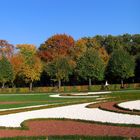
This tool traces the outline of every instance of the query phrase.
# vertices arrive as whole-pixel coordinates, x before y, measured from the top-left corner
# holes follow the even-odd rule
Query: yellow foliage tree
[[[106,63],[107,65],[109,58],[109,56],[104,47],[102,46],[101,45],[97,40],[97,39],[93,37],[94,38],[90,38],[84,37],[86,38],[82,38],[76,41],[78,42],[75,43],[75,47],[76,57],[79,58],[86,52],[88,48],[93,48],[98,51],[99,55],[102,59],[105,65]]]
[[[20,73],[24,78],[25,81],[30,84],[30,90],[32,90],[32,86],[33,82],[39,80],[40,78],[40,77],[42,70],[43,66],[42,68],[42,63],[40,59],[36,54],[36,47],[34,45],[28,44],[19,44],[21,45],[17,45],[18,50],[19,48],[19,53],[21,56],[23,60],[22,67]]]

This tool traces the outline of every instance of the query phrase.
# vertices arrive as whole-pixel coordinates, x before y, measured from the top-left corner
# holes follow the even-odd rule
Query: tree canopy
[[[5,56],[1,56],[3,57],[0,59],[0,81],[2,84],[2,88],[4,88],[5,84],[5,83],[10,82],[14,81],[13,80],[14,75],[13,74],[13,68],[9,61],[8,60]]]
[[[104,64],[98,53],[95,49],[91,48],[89,48],[78,61],[77,68],[78,74],[85,79],[89,79],[89,87],[91,84],[91,79],[94,80],[103,80],[104,76],[104,72],[105,68]]]
[[[131,57],[129,53],[121,49],[117,49],[119,50],[115,50],[112,54],[108,64],[107,71],[108,75],[113,78],[116,79],[114,78],[120,79],[122,80],[127,79],[134,76],[135,64],[134,58],[132,56]],[[123,84],[122,82],[122,86],[123,88]]]
[[[113,35],[106,35],[86,36],[76,40],[72,36],[65,34],[55,34],[46,39],[42,43],[38,49],[36,46],[31,44],[20,44],[16,45],[16,48],[6,40],[0,39],[0,60],[3,60],[3,56],[8,62],[12,67],[11,71],[10,65],[7,72],[1,64],[1,73],[10,73],[12,70],[12,80],[16,86],[25,86],[30,83],[30,88],[32,88],[32,82],[38,86],[47,86],[52,84],[52,79],[58,82],[60,87],[62,80],[63,84],[70,85],[86,84],[88,79],[91,86],[91,79],[96,84],[100,84],[104,82],[105,79],[109,80],[109,83],[120,83],[121,80],[122,84],[124,79],[127,82],[140,82],[140,63],[140,56],[139,58],[140,50],[140,34],[124,34],[115,36]],[[6,84],[9,85],[10,80],[6,80]]]
[[[4,55],[4,56],[8,57],[8,58],[12,56],[14,52],[14,45],[8,43],[8,41],[4,40],[0,40],[0,56]]]
[[[18,57],[22,57],[21,58],[23,61],[18,65],[20,65],[22,66],[18,66],[20,67],[16,69],[15,67],[15,70],[19,70],[21,76],[22,75],[24,79],[27,83],[30,83],[30,90],[32,90],[32,83],[35,81],[39,80],[41,75],[42,69],[42,64],[40,59],[36,54],[36,47],[34,45],[28,44],[19,44],[21,45],[17,45],[18,50],[19,48],[19,53]]]
[[[67,56],[69,55],[71,50],[74,46],[74,39],[72,37],[65,34],[57,34],[53,36],[46,40],[44,44],[41,44],[40,48],[38,49],[40,50],[39,53],[40,57],[44,60],[46,61],[50,61],[54,59],[56,58],[54,57],[61,56]]]
[[[60,89],[61,84],[61,80],[68,81],[69,79],[69,75],[72,74],[74,66],[76,65],[72,63],[74,62],[72,61],[67,57],[57,57],[57,58],[52,61],[53,62],[48,63],[47,67],[46,65],[46,70],[49,75],[50,76],[51,76],[54,81],[58,81],[58,86]]]

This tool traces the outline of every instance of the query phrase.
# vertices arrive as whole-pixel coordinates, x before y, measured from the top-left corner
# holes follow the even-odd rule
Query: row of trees
[[[80,39],[76,41],[70,36],[65,34],[56,34],[49,38],[37,49],[34,45],[28,44],[20,44],[16,46],[16,51],[14,51],[14,46],[10,44],[4,40],[0,40],[0,82],[2,83],[2,87],[4,87],[5,83],[10,83],[18,85],[22,80],[26,83],[30,83],[30,89],[32,89],[32,82],[39,80],[38,85],[43,85],[44,77],[48,84],[58,82],[58,87],[60,87],[62,82],[71,80],[72,82],[79,81],[79,83],[85,83],[88,79],[90,87],[93,81],[101,81],[106,80],[113,81],[120,80],[123,88],[123,80],[131,78],[139,80],[140,76],[140,34],[134,35],[125,34],[121,36],[105,36],[85,37]]]
[[[30,83],[30,89],[32,89],[32,83],[37,80],[40,80],[40,76],[43,69],[42,63],[40,59],[37,55],[37,51],[35,46],[34,45],[26,44],[21,44],[16,46],[16,47],[18,50],[17,54],[16,52],[15,54],[13,49],[6,49],[10,46],[8,42],[4,40],[1,42],[5,42],[4,44],[0,44],[1,48],[0,55],[1,56],[0,61],[0,81],[2,84],[2,88],[4,88],[5,84],[5,83],[10,82],[14,87],[14,81],[16,81],[17,77],[19,82],[21,78],[23,80],[27,83]],[[9,50],[8,52],[4,50]],[[6,55],[9,54],[11,55]]]

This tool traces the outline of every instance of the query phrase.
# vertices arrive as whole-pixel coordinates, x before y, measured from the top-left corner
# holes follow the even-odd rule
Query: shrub
[[[62,86],[58,91],[58,88],[56,87],[34,87],[32,92],[37,93],[51,93],[60,92],[64,93],[75,92],[83,92],[94,91],[98,91],[105,90],[104,87],[104,85],[92,85],[89,89],[89,86],[85,85],[81,85],[83,86]],[[28,93],[30,92],[29,88],[0,88],[0,93]],[[132,84],[125,84],[124,88],[127,89],[136,89],[140,88],[140,83],[134,83]],[[112,90],[110,91],[119,90],[121,89],[121,85],[119,84],[111,84],[113,85],[109,85],[107,90]]]

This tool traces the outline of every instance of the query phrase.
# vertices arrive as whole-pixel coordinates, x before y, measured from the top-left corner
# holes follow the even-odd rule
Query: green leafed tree
[[[14,76],[13,71],[12,65],[11,64],[5,56],[1,56],[3,57],[0,59],[0,81],[2,84],[2,88],[4,88],[5,84],[6,83],[10,81],[13,81]]]
[[[63,57],[59,56],[61,57],[56,57],[54,60],[47,64],[46,69],[47,72],[49,76],[50,76],[57,81],[58,81],[58,87],[60,88],[61,86],[61,82],[62,80],[67,81],[69,80],[69,75],[72,74],[73,69],[75,66],[75,62],[71,60],[67,57]]]
[[[98,50],[92,49],[94,48],[89,48],[78,61],[77,64],[77,71],[80,77],[84,78],[86,81],[88,78],[89,82],[89,88],[91,85],[91,80],[103,80],[104,76],[105,65],[104,65],[103,61],[100,57],[97,51]]]
[[[107,73],[108,77],[111,77],[115,79],[120,79],[121,81],[121,87],[124,87],[123,82],[124,79],[127,79],[134,76],[135,64],[134,58],[131,56],[130,55],[130,54],[122,49],[118,49],[120,50],[115,50],[112,54],[110,60],[109,60],[106,73]]]

